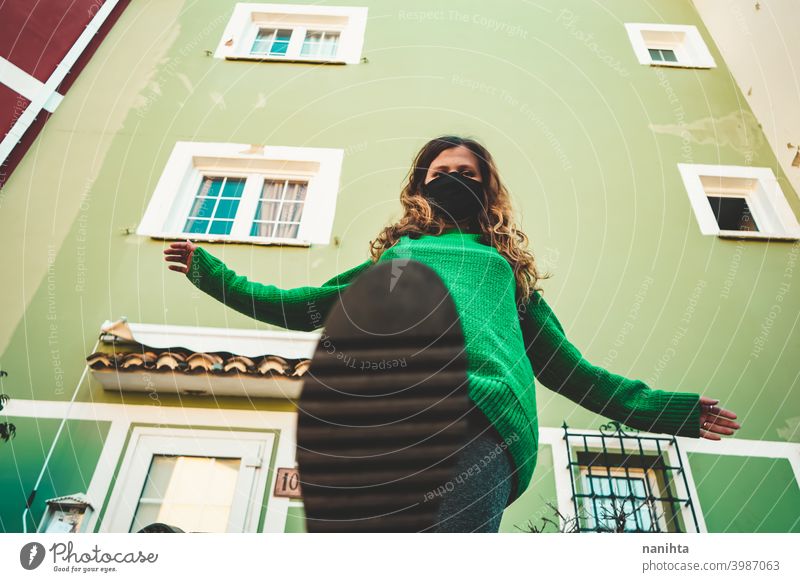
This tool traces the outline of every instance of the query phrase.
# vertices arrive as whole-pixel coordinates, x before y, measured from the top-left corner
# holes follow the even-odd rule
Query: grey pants
[[[435,531],[440,533],[461,532],[498,532],[503,512],[507,505],[516,484],[514,464],[507,447],[501,448],[502,437],[478,408],[470,413],[467,443],[457,456],[455,468],[450,479],[438,489],[442,498],[437,520],[439,525]]]

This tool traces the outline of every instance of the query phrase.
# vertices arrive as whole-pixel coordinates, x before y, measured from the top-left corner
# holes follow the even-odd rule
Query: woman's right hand
[[[187,240],[184,242],[175,242],[171,243],[169,248],[163,250],[166,262],[174,262],[178,265],[169,265],[169,269],[175,271],[187,274],[190,268],[194,251],[198,246]]]

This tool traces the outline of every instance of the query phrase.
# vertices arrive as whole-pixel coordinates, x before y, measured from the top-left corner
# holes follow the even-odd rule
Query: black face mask
[[[455,171],[448,174],[441,174],[436,178],[422,187],[424,196],[432,203],[435,211],[440,213],[442,217],[450,221],[459,221],[469,218],[473,219],[472,223],[477,225],[479,216],[485,212],[484,194],[483,183],[462,175]]]

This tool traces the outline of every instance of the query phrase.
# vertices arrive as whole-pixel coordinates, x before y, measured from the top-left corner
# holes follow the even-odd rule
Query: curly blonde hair
[[[524,309],[533,290],[542,291],[537,285],[539,280],[549,278],[550,274],[539,274],[533,253],[527,250],[528,236],[514,224],[509,192],[501,181],[496,165],[489,151],[474,139],[449,135],[444,135],[433,139],[426,143],[416,155],[400,197],[404,215],[395,223],[384,227],[376,239],[370,241],[370,255],[376,262],[383,252],[394,245],[400,237],[406,235],[416,239],[421,234],[440,235],[446,227],[453,226],[435,213],[422,191],[428,169],[437,156],[445,150],[460,146],[466,147],[477,157],[486,199],[486,213],[482,213],[475,222],[483,243],[495,247],[511,266],[516,280],[517,309]]]

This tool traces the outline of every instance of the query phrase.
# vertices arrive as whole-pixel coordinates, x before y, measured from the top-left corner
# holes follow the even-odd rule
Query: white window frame
[[[702,234],[730,238],[795,240],[800,239],[800,226],[771,168],[761,167],[690,164],[679,163],[678,167]],[[729,178],[754,181],[753,189],[742,190],[740,196],[745,198],[752,215],[760,231],[721,230],[707,197],[709,192],[703,185],[701,176]],[[719,195],[718,191],[712,191],[711,195]]]
[[[368,7],[307,5],[259,3],[237,3],[214,54],[215,58],[235,60],[282,61],[319,63],[357,64],[361,61],[368,11]],[[286,55],[266,55],[252,54],[251,50],[259,29],[272,27],[293,29]],[[307,30],[316,31],[339,31],[336,57],[312,57],[299,55]]]
[[[258,244],[275,244],[305,246],[330,243],[344,153],[343,149],[276,146],[253,146],[249,144],[198,142],[177,142],[167,162],[142,219],[136,231],[138,235],[164,239],[243,242]],[[237,212],[237,219],[230,234],[190,234],[182,231],[204,175],[221,175],[247,178]],[[250,229],[265,178],[293,179],[308,181],[302,217],[297,238],[250,236]]]
[[[625,23],[626,30],[639,63],[646,65],[689,68],[715,68],[716,64],[697,27],[693,25],[683,25],[652,23]],[[678,62],[659,61],[652,59],[649,53],[649,48],[658,49],[672,49],[675,53]]]
[[[101,523],[100,531],[127,533],[133,521],[153,456],[162,454],[238,458],[242,459],[228,523],[228,532],[248,533],[257,531],[273,448],[274,434],[265,432],[237,432],[225,430],[213,430],[178,428],[134,427],[109,503],[107,511]]]

